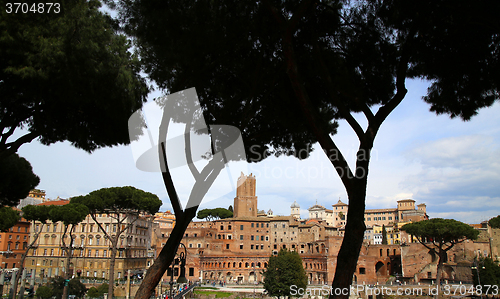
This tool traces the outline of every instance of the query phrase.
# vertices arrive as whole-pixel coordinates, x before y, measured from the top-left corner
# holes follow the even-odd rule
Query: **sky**
[[[398,199],[414,199],[417,204],[426,203],[427,213],[431,218],[451,218],[468,223],[479,223],[500,214],[500,120],[500,104],[480,110],[478,115],[466,122],[443,115],[437,116],[421,98],[426,92],[427,82],[410,79],[407,83],[408,94],[403,101],[383,123],[374,143],[368,178],[366,209],[395,208]],[[37,188],[44,190],[50,199],[65,198],[82,195],[101,188],[120,186],[132,186],[156,194],[163,201],[162,212],[171,209],[160,172],[143,172],[136,167],[131,146],[121,146],[96,150],[91,154],[73,147],[66,141],[47,146],[41,145],[37,140],[22,146],[17,153],[29,161],[41,181]],[[315,145],[311,158],[300,161],[292,157],[270,157],[259,163],[245,164],[222,172],[221,177],[229,176],[235,179],[242,172],[255,174],[257,181],[258,208],[267,212],[270,208],[275,215],[290,215],[290,204],[295,201],[300,205],[302,218],[307,218],[307,209],[317,203],[329,209],[340,200],[347,204],[347,194],[339,178],[319,146]],[[359,143],[352,129],[344,122],[340,122],[338,133],[333,138],[352,168]],[[235,195],[234,185],[230,184],[214,185],[199,209],[232,206]],[[184,166],[174,170],[174,179],[179,195],[185,202],[189,196],[192,178]],[[356,116],[360,123],[366,127],[362,114]],[[151,94],[150,98],[160,96],[161,92],[157,91]]]

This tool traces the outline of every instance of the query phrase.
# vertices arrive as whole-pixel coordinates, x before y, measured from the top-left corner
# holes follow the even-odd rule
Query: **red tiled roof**
[[[70,201],[68,200],[55,200],[53,201],[47,201],[40,204],[37,205],[64,205],[69,204]]]

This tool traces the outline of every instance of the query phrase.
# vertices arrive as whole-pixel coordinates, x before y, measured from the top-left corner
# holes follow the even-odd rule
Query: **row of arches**
[[[202,262],[201,264],[202,268],[206,269],[221,268],[266,268],[267,266],[267,262],[245,262],[239,261],[241,262]]]

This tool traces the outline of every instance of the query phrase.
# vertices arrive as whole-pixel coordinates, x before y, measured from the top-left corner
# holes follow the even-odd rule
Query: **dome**
[[[294,202],[291,206],[291,208],[300,208],[300,207],[295,200]]]

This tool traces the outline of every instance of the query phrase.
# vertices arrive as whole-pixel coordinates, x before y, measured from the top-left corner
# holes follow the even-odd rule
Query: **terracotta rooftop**
[[[65,199],[60,199],[62,200],[58,200],[48,201],[38,204],[39,205],[65,205],[70,203],[70,201]]]

